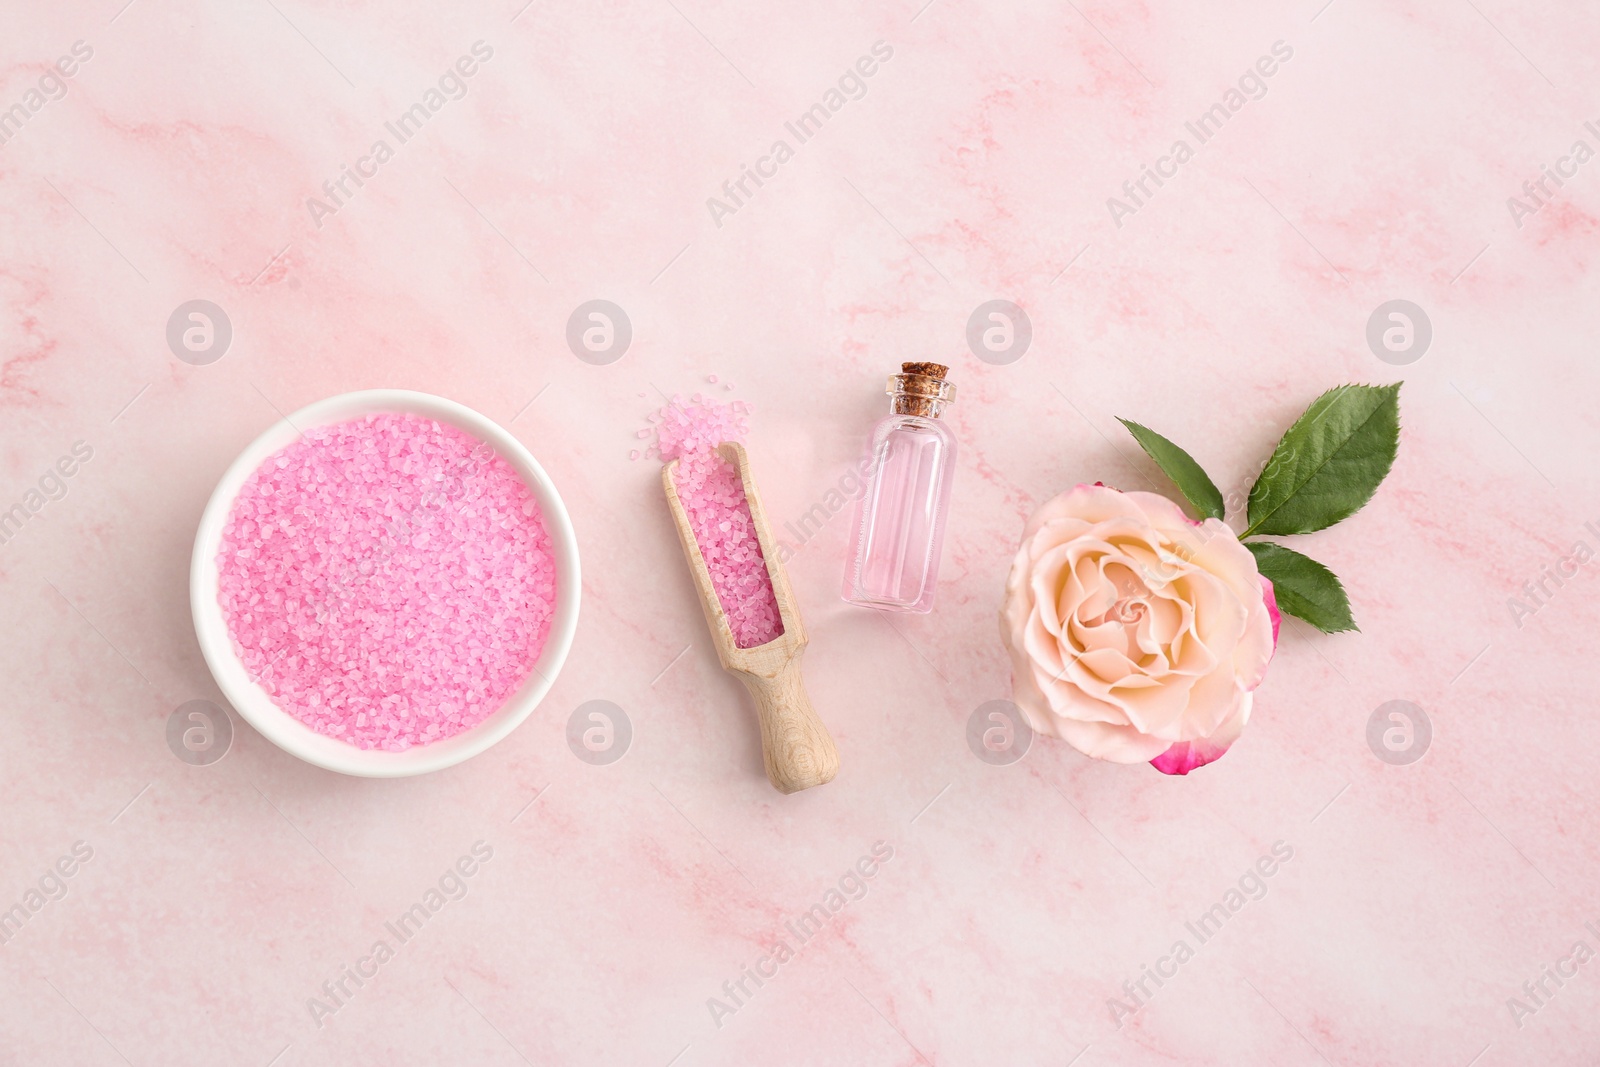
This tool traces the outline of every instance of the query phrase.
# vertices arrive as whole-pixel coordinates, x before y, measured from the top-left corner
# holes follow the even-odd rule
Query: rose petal
[[[1033,708],[1041,719],[1101,722],[1118,726],[1128,726],[1127,714],[1119,705],[1095,698],[1080,687],[1063,678],[1050,676],[1024,665],[1020,671],[1014,670],[1013,681],[1013,700],[1026,710],[1030,709],[1023,696],[1038,694],[1033,699]],[[1018,695],[1019,682],[1025,673],[1030,684],[1022,688],[1023,695]],[[1034,727],[1042,732],[1051,733],[1056,731]]]
[[[1151,761],[1152,766],[1163,774],[1183,776],[1196,768],[1213,762],[1225,754],[1241,734],[1250,714],[1251,694],[1245,693],[1242,707],[1225,726],[1210,737],[1175,743]]]
[[[1253,690],[1261,684],[1277,646],[1281,620],[1270,581],[1262,577],[1260,581],[1264,596],[1251,607],[1251,616],[1246,630],[1237,647],[1234,660],[1236,675],[1241,686],[1247,690]]]
[[[1090,757],[1120,763],[1131,764],[1149,761],[1158,757],[1169,746],[1166,741],[1143,734],[1135,728],[1098,722],[1087,722],[1056,718],[1053,731],[1038,730],[1044,733],[1052,733]]]
[[[1263,589],[1264,603],[1271,619],[1272,636],[1274,651],[1279,641],[1281,622],[1281,613],[1276,602],[1274,586],[1270,579],[1258,574]]]

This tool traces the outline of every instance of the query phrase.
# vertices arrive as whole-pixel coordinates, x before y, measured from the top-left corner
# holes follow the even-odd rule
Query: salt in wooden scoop
[[[739,648],[674,483],[679,460],[674,458],[663,467],[664,491],[721,665],[745,684],[757,707],[766,775],[774,787],[786,795],[831,781],[838,771],[839,757],[832,737],[813,709],[802,683],[798,658],[809,641],[752,478],[745,449],[739,443],[726,442],[716,446],[720,456],[736,468],[780,616],[783,632],[763,645]]]

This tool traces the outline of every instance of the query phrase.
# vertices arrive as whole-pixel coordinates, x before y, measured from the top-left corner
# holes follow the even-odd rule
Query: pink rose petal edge
[[[1282,617],[1276,601],[1275,590],[1272,582],[1264,576],[1258,574],[1263,588],[1264,601],[1272,622],[1273,643],[1275,652],[1279,639]]]
[[[1199,741],[1175,743],[1165,752],[1150,762],[1152,766],[1163,774],[1181,776],[1186,775],[1194,769],[1215,761],[1228,751],[1232,744],[1215,745],[1205,739]]]
[[[1149,763],[1162,774],[1182,776],[1197,768],[1213,762],[1226,753],[1242,731],[1242,715],[1236,718],[1237,725],[1225,725],[1214,738],[1175,743]],[[1275,590],[1270,580],[1260,575],[1264,602],[1272,623],[1273,649],[1275,654],[1281,630],[1281,613],[1276,603]]]

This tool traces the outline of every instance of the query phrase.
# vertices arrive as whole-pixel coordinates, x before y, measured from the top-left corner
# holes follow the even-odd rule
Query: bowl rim
[[[577,545],[568,510],[553,482],[531,452],[505,428],[467,405],[430,393],[398,389],[369,389],[338,394],[316,401],[274,421],[245,447],[223,473],[206,504],[197,527],[190,568],[190,604],[196,636],[209,669],[227,701],[258,732],[281,749],[315,766],[352,776],[384,778],[418,775],[451,767],[487,750],[521,724],[548,693],[567,657],[575,634],[581,597],[581,576]],[[283,709],[248,674],[234,650],[218,596],[218,560],[223,526],[244,483],[267,459],[311,428],[336,424],[379,413],[415,414],[452,425],[487,443],[519,473],[537,501],[550,542],[556,570],[556,602],[547,638],[526,681],[502,706],[477,725],[449,738],[397,752],[359,748],[345,741],[319,734]]]

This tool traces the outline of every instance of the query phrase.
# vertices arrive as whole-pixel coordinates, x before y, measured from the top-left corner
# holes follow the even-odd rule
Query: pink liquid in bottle
[[[889,611],[927,613],[932,608],[956,454],[956,439],[938,416],[954,396],[954,387],[943,380],[948,368],[932,363],[905,363],[902,374],[891,377],[888,392],[894,398],[893,412],[874,427],[870,442],[871,457],[864,492],[857,505],[843,585],[843,597],[847,602]]]

